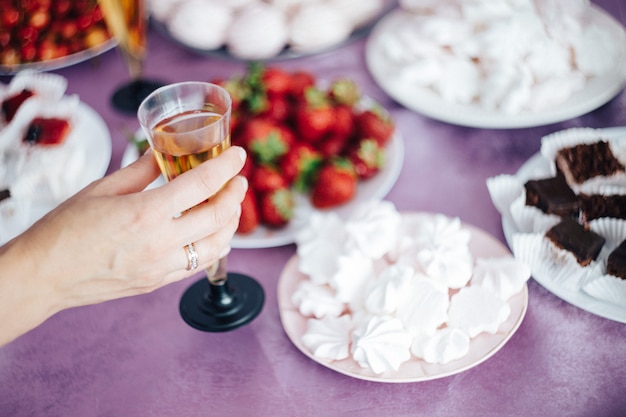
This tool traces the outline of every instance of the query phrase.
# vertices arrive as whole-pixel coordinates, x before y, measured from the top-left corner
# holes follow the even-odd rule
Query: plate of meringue
[[[567,2],[553,0],[542,2],[508,0],[499,2],[454,0],[445,2],[402,0],[401,7],[385,16],[373,29],[366,45],[366,63],[374,79],[390,96],[408,108],[433,119],[464,126],[483,128],[521,128],[551,124],[576,117],[596,109],[616,96],[624,87],[626,80],[626,33],[621,24],[599,7],[582,0]]]
[[[489,234],[458,219],[431,213],[400,213],[390,201],[362,202],[355,212],[345,221],[333,213],[316,214],[297,237],[297,253],[286,264],[278,282],[278,301],[281,320],[287,336],[298,349],[312,360],[339,373],[359,379],[389,383],[419,382],[449,376],[477,366],[500,350],[517,330],[525,315],[528,303],[527,281],[531,275],[528,267],[515,259],[503,244]]]
[[[0,86],[0,102],[6,103],[28,91],[30,95],[17,106],[13,104],[2,109],[12,108],[10,118],[4,110],[0,126],[0,188],[4,197],[0,200],[0,246],[28,228],[41,217],[91,182],[104,176],[109,166],[112,149],[110,134],[105,122],[92,108],[80,101],[77,95],[65,95],[67,82],[65,78],[55,74],[24,70],[16,75],[9,84]],[[51,126],[62,126],[61,134],[55,127],[44,129],[44,122]],[[30,136],[37,131],[35,135],[44,141],[35,140]],[[52,138],[60,139],[58,143],[45,141]]]
[[[231,0],[226,2],[217,0],[169,0],[150,3],[153,23],[157,30],[184,47],[198,54],[244,60],[275,60],[296,58],[333,49],[367,34],[375,22],[396,5],[397,0],[371,0],[365,1],[343,0]]]

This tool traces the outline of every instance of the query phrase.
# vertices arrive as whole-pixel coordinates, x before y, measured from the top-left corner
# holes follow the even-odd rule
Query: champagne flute
[[[202,82],[184,82],[165,86],[155,91],[145,99],[138,109],[138,119],[147,137],[162,172],[168,181],[209,159],[217,156],[230,146],[230,129],[231,99],[229,93],[218,85]],[[260,313],[264,302],[264,292],[259,283],[249,276],[226,272],[226,258],[222,258],[206,270],[207,277],[199,280],[186,290],[180,301],[180,312],[183,318],[190,326],[203,331],[218,332],[234,329],[251,321]]]
[[[143,100],[152,92],[164,84],[160,82],[143,78],[143,66],[147,45],[147,19],[144,0],[99,0],[100,7],[109,30],[117,40],[131,77],[132,81],[128,82],[117,88],[112,97],[113,107],[122,112],[134,114]]]

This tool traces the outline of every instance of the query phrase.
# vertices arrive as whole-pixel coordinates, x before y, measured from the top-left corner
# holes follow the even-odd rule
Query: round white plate
[[[345,219],[362,202],[373,199],[382,199],[391,189],[395,183],[401,171],[404,160],[404,144],[400,134],[397,130],[386,149],[386,162],[384,168],[372,178],[359,182],[355,198],[347,204],[333,210]],[[246,235],[236,234],[231,243],[232,248],[264,248],[281,246],[293,243],[299,230],[306,225],[310,215],[314,210],[307,196],[297,194],[296,212],[294,218],[285,227],[278,229],[271,229],[260,225],[253,233]],[[125,166],[138,158],[138,151],[135,145],[129,143],[123,156],[121,166]],[[165,183],[165,179],[161,176],[147,188],[159,186]],[[141,130],[136,133],[137,137],[145,137]]]
[[[98,113],[85,103],[80,102],[78,106],[75,121],[71,131],[65,140],[67,142],[74,142],[82,151],[75,156],[83,158],[87,161],[80,180],[76,182],[77,191],[86,186],[93,181],[103,177],[108,169],[112,153],[112,147],[110,133],[106,124]],[[39,195],[33,201],[27,223],[21,229],[13,228],[9,231],[0,229],[0,246],[23,231],[62,202],[55,200],[44,195]]]
[[[302,337],[306,331],[308,318],[302,315],[290,299],[301,281],[308,279],[306,275],[299,272],[297,266],[300,259],[295,254],[287,263],[282,272],[278,284],[278,304],[282,324],[289,338],[296,347],[312,360],[339,373],[359,379],[390,383],[402,383],[432,380],[456,374],[475,367],[495,354],[513,335],[519,327],[525,315],[528,304],[528,292],[527,287],[507,301],[511,309],[509,317],[500,327],[496,334],[481,333],[471,340],[468,355],[447,364],[430,364],[414,356],[408,361],[402,364],[397,372],[390,372],[377,375],[367,368],[362,368],[351,358],[335,361],[314,356],[301,342]],[[509,250],[494,237],[480,229],[464,223],[463,227],[471,230],[470,250],[475,258],[511,256]],[[428,215],[428,213],[418,213]]]
[[[605,301],[597,299],[593,297],[581,290],[577,291],[572,291],[554,283],[550,276],[533,275],[534,279],[545,288],[556,296],[577,307],[599,316],[623,323],[626,323],[626,306],[621,306]],[[551,175],[549,162],[539,153],[537,153],[521,166],[516,175],[523,184],[530,178],[538,178]],[[512,247],[512,238],[515,233],[525,232],[519,229],[508,213],[502,216],[502,224],[505,237],[509,247]],[[607,138],[626,137],[626,127],[605,128],[601,130]]]
[[[16,74],[18,72],[26,69],[30,69],[40,71],[50,71],[67,67],[88,60],[106,52],[113,48],[117,45],[117,41],[112,38],[104,42],[91,48],[86,49],[66,56],[49,60],[28,63],[16,65],[0,65],[0,75]]]
[[[395,100],[410,109],[434,119],[457,125],[482,128],[521,128],[545,125],[571,119],[594,110],[607,102],[618,94],[626,83],[626,34],[621,24],[597,6],[591,5],[589,16],[592,22],[609,31],[619,49],[619,54],[616,67],[606,75],[588,80],[584,89],[572,95],[562,103],[537,112],[525,111],[514,115],[489,110],[477,105],[464,105],[446,102],[437,92],[426,88],[412,87],[400,81],[398,77],[389,76],[391,68],[381,44],[381,38],[386,32],[394,30],[405,17],[408,12],[398,9],[387,15],[374,27],[366,46],[366,64],[376,82]]]

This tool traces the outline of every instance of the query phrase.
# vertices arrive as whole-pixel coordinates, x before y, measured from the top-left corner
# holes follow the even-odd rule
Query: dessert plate
[[[492,356],[505,345],[519,327],[525,315],[528,304],[528,292],[526,284],[521,292],[510,298],[507,302],[511,309],[510,315],[495,334],[482,333],[471,340],[468,354],[461,358],[445,364],[431,364],[413,356],[410,360],[402,364],[398,371],[384,373],[379,375],[366,368],[361,368],[358,363],[351,358],[335,361],[314,356],[301,342],[302,337],[306,331],[308,318],[302,315],[291,299],[300,282],[309,278],[298,271],[299,256],[295,255],[287,262],[278,281],[278,303],[281,322],[288,337],[299,350],[314,361],[337,372],[354,378],[378,382],[393,383],[419,382],[437,379],[463,372],[480,364]],[[493,257],[510,256],[508,249],[494,237],[482,230],[467,224],[462,225],[471,231],[470,250],[474,257]]]
[[[62,57],[54,59],[29,63],[8,66],[4,65],[0,65],[0,75],[10,75],[26,69],[30,69],[40,71],[50,71],[67,67],[93,58],[106,52],[115,47],[117,43],[115,39],[112,38],[93,47]]]
[[[404,160],[404,147],[403,140],[397,128],[393,137],[386,149],[386,163],[384,168],[373,177],[365,181],[361,181],[358,185],[356,196],[352,201],[334,210],[345,219],[361,202],[373,199],[382,199],[391,189],[395,183],[401,171]],[[287,245],[293,243],[298,232],[307,222],[310,215],[315,209],[311,205],[307,196],[303,195],[296,195],[296,214],[289,224],[280,229],[271,229],[260,225],[254,232],[248,235],[235,235],[231,243],[232,248],[266,248]],[[138,151],[136,145],[128,144],[122,159],[122,167],[127,165],[138,157]],[[149,188],[164,185],[165,181],[161,175]],[[140,130],[135,134],[139,137],[144,137],[144,133]]]
[[[74,185],[77,191],[95,180],[103,177],[108,169],[112,152],[111,138],[107,125],[98,113],[85,103],[80,102],[77,109],[77,115],[75,119],[75,123],[65,142],[73,142],[78,145],[80,152],[76,153],[76,157],[84,158],[86,162],[80,178]],[[21,227],[7,227],[5,220],[0,218],[0,246],[12,238],[27,229],[31,225],[62,202],[49,196],[38,194],[37,199],[33,201],[27,219]]]
[[[573,291],[554,283],[550,276],[533,275],[534,279],[545,288],[556,296],[573,305],[584,310],[599,316],[623,323],[626,323],[626,306],[621,306],[605,301],[597,299],[581,290],[577,291]],[[521,166],[516,175],[522,183],[531,178],[540,178],[543,174],[550,175],[550,166],[548,161],[539,153],[537,153]],[[512,247],[512,238],[515,233],[525,232],[519,229],[511,217],[510,213],[501,213],[503,230],[508,246]],[[626,137],[626,127],[615,127],[611,128],[602,129],[602,133],[608,138],[622,137]]]
[[[571,119],[594,110],[610,100],[620,92],[626,83],[626,33],[620,23],[601,9],[592,4],[589,15],[590,21],[609,31],[619,49],[615,68],[604,76],[589,79],[583,89],[573,94],[562,103],[536,112],[526,111],[515,114],[493,111],[478,105],[464,105],[447,102],[436,92],[428,88],[412,87],[389,75],[390,66],[381,40],[386,33],[392,31],[405,19],[407,12],[400,9],[393,11],[376,24],[368,40],[366,47],[366,64],[375,81],[394,99],[409,109],[437,120],[458,125],[482,128],[521,128],[545,125]]]

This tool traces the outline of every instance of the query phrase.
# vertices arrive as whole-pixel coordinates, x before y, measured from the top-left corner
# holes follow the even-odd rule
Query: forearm
[[[41,259],[36,259],[29,253],[29,249],[24,246],[23,238],[19,237],[0,248],[0,346],[8,343],[23,334],[36,327],[56,312],[55,304],[45,284],[46,280],[38,276],[44,268],[37,267]]]

